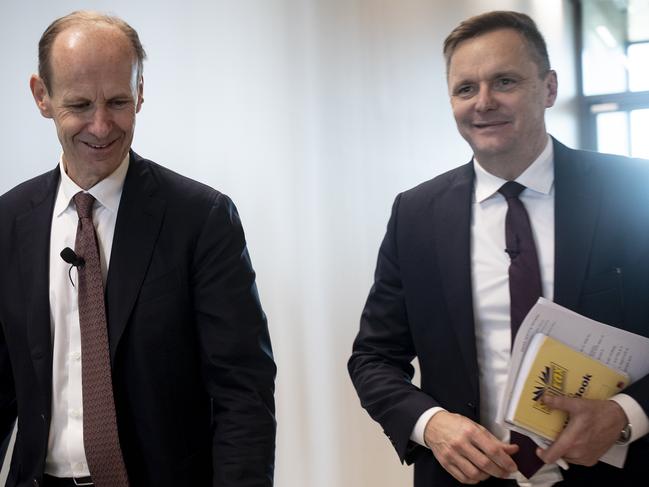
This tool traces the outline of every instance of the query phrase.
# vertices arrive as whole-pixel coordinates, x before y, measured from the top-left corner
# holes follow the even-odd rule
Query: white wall
[[[28,90],[28,77],[36,68],[36,46],[41,33],[51,20],[76,8],[104,9],[122,16],[138,30],[150,57],[145,66],[145,103],[138,119],[134,150],[231,195],[239,207],[256,269],[261,297],[269,318],[279,372],[277,385],[278,435],[276,485],[283,487],[340,487],[409,485],[412,471],[401,466],[379,427],[361,409],[346,373],[346,363],[372,276],[378,247],[395,193],[469,160],[471,152],[456,132],[447,100],[441,43],[450,30],[465,17],[493,9],[516,9],[533,14],[546,34],[554,66],[559,70],[561,98],[548,117],[550,130],[571,146],[577,142],[571,20],[567,1],[371,0],[200,0],[135,2],[128,0],[65,1],[3,1],[0,5],[0,58],[4,63],[0,84],[2,168],[0,192],[55,165],[60,151],[51,122],[39,117]]]

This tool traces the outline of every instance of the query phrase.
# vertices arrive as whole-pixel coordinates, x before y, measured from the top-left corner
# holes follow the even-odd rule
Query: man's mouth
[[[494,127],[498,127],[506,125],[510,122],[507,121],[492,121],[488,122],[477,122],[473,123],[474,128],[482,129]]]
[[[96,144],[83,141],[82,142],[82,143],[94,150],[100,150],[105,149],[112,145],[115,141],[108,142],[104,144]]]

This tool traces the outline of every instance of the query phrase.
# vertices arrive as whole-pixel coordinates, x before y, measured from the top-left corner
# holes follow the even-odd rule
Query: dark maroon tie
[[[526,187],[510,180],[498,190],[506,199],[508,206],[505,225],[506,241],[506,251],[510,257],[509,276],[511,327],[512,342],[524,318],[542,294],[542,287],[538,257],[528,214],[523,204],[518,197]],[[535,453],[537,446],[530,438],[511,430],[511,443],[519,445],[519,450],[513,457],[521,473],[529,479],[544,463]]]
[[[82,359],[83,423],[83,432],[85,452],[92,480],[96,487],[128,487],[128,479],[119,443],[112,383],[103,285],[97,240],[92,219],[92,210],[95,198],[87,193],[79,192],[73,197],[79,218],[75,246],[75,251],[85,262],[78,272],[78,298]]]

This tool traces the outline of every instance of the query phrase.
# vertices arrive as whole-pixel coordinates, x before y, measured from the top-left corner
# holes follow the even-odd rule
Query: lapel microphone
[[[81,269],[85,264],[85,260],[81,257],[76,254],[71,248],[67,247],[60,252],[61,257],[66,263],[70,264],[69,272],[68,273],[71,284],[75,287],[74,283],[71,276],[71,272],[73,267],[77,267],[77,270]]]
[[[78,256],[71,248],[67,247],[60,252],[61,258],[67,263],[74,267],[81,268],[85,265],[85,261],[83,258]]]
[[[509,256],[511,260],[515,259],[520,253],[521,252],[517,249],[510,249],[506,248],[505,251]]]
[[[515,241],[506,243],[505,253],[506,252],[512,261],[514,259],[520,254],[521,251],[520,246],[520,239],[517,233],[515,236]],[[509,243],[513,243],[513,244],[512,248],[509,248]]]

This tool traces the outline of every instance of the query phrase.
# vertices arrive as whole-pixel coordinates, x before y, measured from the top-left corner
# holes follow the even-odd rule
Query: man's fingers
[[[515,452],[518,448],[516,445],[511,445],[503,443],[498,440],[490,433],[484,429],[484,434],[476,436],[474,454],[470,459],[477,467],[493,476],[501,478],[509,476],[508,474],[517,470],[517,466],[511,457],[509,451]]]
[[[503,450],[510,456],[518,452],[519,448],[520,448],[519,445],[515,444],[504,444],[503,446]]]
[[[563,458],[568,450],[571,443],[569,439],[564,436],[560,436],[558,440],[554,442],[551,446],[544,450],[540,448],[537,451],[537,455],[546,463],[552,463],[556,462],[559,458]]]
[[[446,470],[457,480],[463,484],[475,484],[479,482],[479,480],[473,481],[467,477],[463,471],[458,467],[452,464],[450,464],[445,466]]]
[[[546,449],[538,448],[537,455],[546,463],[555,463],[559,458],[564,458],[574,442],[574,432],[575,424],[569,421],[567,426],[562,432],[554,443]],[[580,400],[578,399],[561,396],[556,396],[545,393],[542,398],[542,403],[553,409],[557,409],[568,412],[569,415],[577,413],[580,406]]]
[[[562,410],[568,412],[572,412],[574,408],[579,402],[575,403],[576,399],[563,396],[556,396],[552,394],[545,393],[542,397],[541,402],[552,409],[557,409]]]
[[[568,426],[552,445],[545,450],[541,448],[537,449],[537,455],[546,463],[555,463],[559,458],[564,458],[566,454],[573,442],[571,431],[570,431]]]
[[[569,417],[568,424],[553,444],[544,451],[539,452],[539,457],[547,463],[555,462],[559,458],[564,458],[571,463],[588,466],[595,464],[598,460],[615,442],[623,425],[628,421],[624,412],[618,404],[612,401],[575,398],[555,398],[544,399],[544,403],[553,408],[567,411]]]
[[[510,471],[507,467],[501,466],[501,464],[507,464],[507,455],[500,455],[492,453],[486,454],[476,449],[468,455],[470,461],[478,470],[486,475],[501,478],[507,477]],[[514,472],[516,469],[514,461],[509,459],[512,463]]]
[[[461,456],[456,458],[456,462],[455,466],[461,471],[465,479],[463,482],[466,483],[476,483],[485,480],[489,477],[489,474],[483,471],[478,467],[471,461],[465,457]]]
[[[462,443],[457,443],[444,446],[437,446],[433,451],[435,455],[445,469],[454,477],[459,481],[463,483],[476,483],[489,477],[489,475],[478,468],[468,457],[473,456],[470,450],[475,450],[475,447]]]
[[[507,477],[510,472],[514,472],[517,468],[510,454],[517,450],[517,446],[503,443],[491,434],[487,429],[463,416],[442,411],[438,413],[430,419],[426,427],[425,440],[442,466],[459,481],[465,483],[476,483],[486,479],[491,476],[498,477]]]

